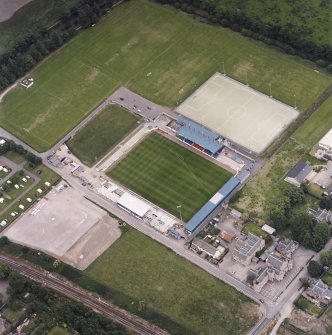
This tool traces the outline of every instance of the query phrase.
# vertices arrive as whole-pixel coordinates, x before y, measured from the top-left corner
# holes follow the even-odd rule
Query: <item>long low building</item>
[[[119,198],[118,202],[117,200],[117,205],[128,212],[132,214],[138,218],[142,220],[143,218],[151,208],[150,205],[145,202],[137,197],[134,196],[126,192]]]
[[[241,181],[238,177],[233,177],[228,180],[210,200],[190,219],[184,226],[188,232],[193,233],[204,221],[219,205],[227,199],[236,188],[240,185]]]

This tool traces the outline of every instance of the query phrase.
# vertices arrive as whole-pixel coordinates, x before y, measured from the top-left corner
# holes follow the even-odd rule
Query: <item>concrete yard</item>
[[[238,82],[219,73],[216,73],[200,87],[179,106],[176,111],[189,118],[207,127],[234,142],[251,150],[256,153],[260,153],[267,148],[270,143],[288,127],[289,124],[297,118],[299,112],[293,108],[254,90],[249,87]]]
[[[67,187],[59,191],[53,190],[16,221],[5,233],[7,237],[15,242],[43,251],[64,261],[80,269],[84,269],[91,263],[104,251],[120,236],[120,232],[117,221],[109,217],[107,213],[87,200],[71,187]]]
[[[15,12],[22,7],[28,3],[32,1],[33,0],[0,0],[0,22],[3,22],[7,20],[14,15]]]

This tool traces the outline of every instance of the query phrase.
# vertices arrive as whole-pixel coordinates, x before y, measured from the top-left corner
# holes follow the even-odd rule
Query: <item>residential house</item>
[[[208,243],[200,239],[196,238],[192,240],[191,247],[191,248],[195,249],[206,254],[215,259],[220,259],[221,257],[225,252],[225,247],[224,249],[221,245],[216,248]]]
[[[309,175],[313,170],[312,167],[309,162],[299,162],[291,169],[285,178],[285,182],[286,181],[298,187],[305,181],[306,181]]]
[[[318,279],[317,280],[313,280],[310,282],[310,286],[307,290],[306,292],[308,296],[316,300],[318,300],[330,302],[332,299],[332,291],[329,287],[329,286],[325,284],[322,280]]]
[[[277,246],[276,249],[282,256],[290,258],[298,247],[299,247],[299,243],[295,241],[287,239],[283,239],[279,241]]]

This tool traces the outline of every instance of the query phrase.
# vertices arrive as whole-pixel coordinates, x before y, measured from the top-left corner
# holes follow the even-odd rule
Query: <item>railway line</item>
[[[0,256],[0,262],[7,264],[12,269],[27,277],[44,285],[72,299],[80,302],[98,312],[108,317],[138,334],[143,335],[169,335],[166,331],[160,329],[155,326],[148,323],[148,322],[126,312],[106,301],[96,297],[89,293],[73,286],[69,283],[60,279],[59,279],[48,273],[43,272],[16,260],[5,256]]]

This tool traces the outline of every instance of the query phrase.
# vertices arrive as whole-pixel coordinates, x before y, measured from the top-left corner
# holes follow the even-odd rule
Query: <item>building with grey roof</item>
[[[300,187],[300,186],[303,182],[307,180],[308,175],[313,171],[312,167],[309,162],[299,162],[291,169],[287,175],[284,180],[294,185],[295,186]]]
[[[332,223],[332,212],[329,211],[325,209],[321,209],[319,208],[316,210],[309,208],[308,211],[308,213],[311,218],[318,223],[321,222]]]
[[[225,250],[225,248],[221,247],[216,248],[208,243],[200,239],[197,238],[193,239],[193,240],[191,244],[191,248],[195,249],[206,254],[215,259],[220,259],[223,254],[224,254]]]
[[[332,299],[332,291],[329,287],[329,286],[325,284],[322,280],[318,279],[319,280],[313,280],[310,282],[310,286],[308,290],[306,292],[308,296],[316,300],[326,301],[330,302]]]
[[[283,239],[278,242],[276,249],[282,256],[288,257],[290,258],[295,251],[299,246],[299,243],[295,241],[287,239]]]
[[[246,237],[238,239],[232,254],[234,260],[240,263],[241,264],[248,266],[251,262],[253,257],[255,256],[256,252],[260,251],[264,248],[265,244],[265,240],[260,238],[255,235],[251,233],[249,233]]]

